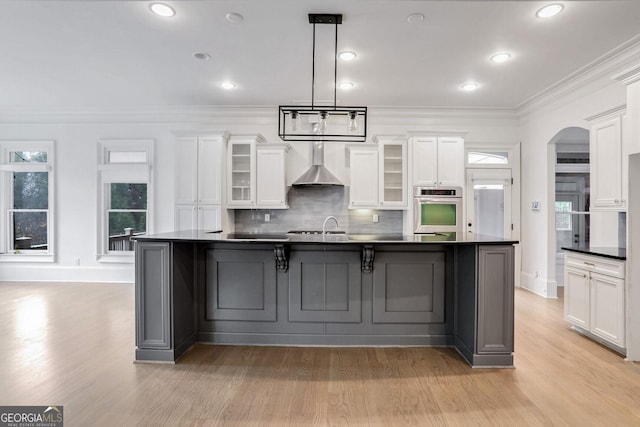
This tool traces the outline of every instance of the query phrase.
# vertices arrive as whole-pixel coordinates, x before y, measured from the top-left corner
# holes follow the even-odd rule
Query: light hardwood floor
[[[561,426],[640,426],[640,366],[569,330],[562,318],[562,301],[544,299],[524,291],[516,291],[516,337],[515,369],[471,369],[452,348],[308,348],[220,346],[198,345],[175,365],[134,364],[134,290],[130,284],[0,283],[0,405],[64,405],[65,426],[180,426],[218,425],[239,426],[333,425],[482,426],[556,425]]]

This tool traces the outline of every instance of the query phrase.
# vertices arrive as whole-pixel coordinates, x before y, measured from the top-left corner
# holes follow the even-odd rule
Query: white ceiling
[[[165,1],[176,9],[176,17],[162,19],[149,12],[149,1],[68,1],[0,0],[0,109],[96,109],[234,105],[249,106],[277,105],[310,100],[312,28],[307,13],[343,13],[343,23],[339,28],[339,50],[349,49],[358,52],[357,61],[338,63],[338,80],[354,81],[356,88],[338,92],[338,102],[344,105],[438,107],[515,108],[558,81],[581,69],[624,43],[640,41],[640,1],[560,1],[566,8],[557,17],[545,20],[535,18],[535,11],[552,1],[291,0],[233,0]],[[332,26],[322,25],[318,27],[316,100],[332,100],[333,64]],[[511,62],[493,65],[488,57],[498,51],[512,52]],[[482,86],[474,93],[461,92],[460,85],[468,80],[475,80]],[[244,22],[235,25],[224,20],[227,12],[241,13]],[[237,89],[225,92],[217,85],[226,78],[238,83]],[[427,18],[420,24],[407,23],[407,15],[420,12]],[[211,61],[193,59],[193,52],[208,52]]]

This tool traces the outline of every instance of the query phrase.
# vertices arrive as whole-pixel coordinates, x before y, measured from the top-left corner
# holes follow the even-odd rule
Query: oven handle
[[[443,203],[462,201],[462,197],[454,196],[456,197],[440,197],[420,196],[415,196],[414,199],[417,202],[445,202]]]

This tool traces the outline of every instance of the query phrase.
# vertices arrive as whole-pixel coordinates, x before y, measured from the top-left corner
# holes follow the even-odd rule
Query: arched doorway
[[[557,293],[562,294],[564,263],[564,252],[560,248],[589,242],[590,226],[589,208],[590,202],[589,145],[589,130],[579,127],[568,127],[558,132],[549,142],[550,160],[550,168],[553,172],[548,177],[553,181],[549,183],[549,206],[552,206],[548,234],[550,261],[549,276],[555,278]]]

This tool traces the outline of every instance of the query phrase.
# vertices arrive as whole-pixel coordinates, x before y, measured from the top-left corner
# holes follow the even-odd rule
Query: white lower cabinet
[[[620,348],[625,348],[625,262],[608,258],[581,254],[567,253],[565,263],[565,292],[564,299],[566,320],[599,338]]]
[[[197,229],[211,231],[221,230],[221,205],[176,205],[175,210],[175,230],[190,230]]]

